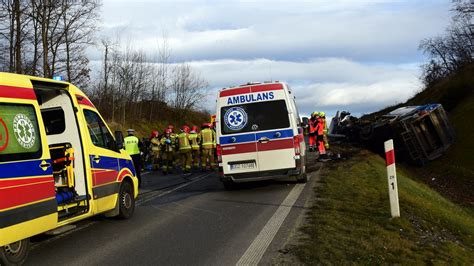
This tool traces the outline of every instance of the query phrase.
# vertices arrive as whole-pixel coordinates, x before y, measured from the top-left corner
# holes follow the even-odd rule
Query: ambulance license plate
[[[248,169],[252,169],[256,168],[256,163],[254,162],[250,162],[246,163],[232,164],[230,166],[230,170],[239,170]]]

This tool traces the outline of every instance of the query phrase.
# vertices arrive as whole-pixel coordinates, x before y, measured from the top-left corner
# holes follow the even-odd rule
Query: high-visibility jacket
[[[200,140],[200,135],[197,133],[190,133],[189,136],[190,143],[192,148],[192,150],[199,150],[200,148],[200,144],[199,146]]]
[[[133,155],[140,154],[139,143],[140,142],[138,138],[135,136],[131,135],[124,138],[124,144],[126,152],[130,155]]]
[[[159,152],[161,149],[160,144],[160,140],[156,137],[153,138],[152,137],[150,141],[151,145],[151,150],[155,152]]]
[[[318,120],[309,119],[309,133],[312,134],[316,134]]]
[[[182,151],[191,150],[191,147],[188,135],[188,133],[182,132],[177,136],[178,140],[179,150]]]
[[[202,143],[202,147],[208,149],[214,148],[216,143],[216,136],[214,131],[208,128],[204,128],[200,133],[200,138]]]
[[[323,122],[323,126],[324,134],[327,134],[328,132],[327,124],[326,119],[327,118],[322,118]]]
[[[162,148],[164,152],[174,152],[175,148],[175,139],[171,138],[171,136],[168,137],[164,136],[163,136],[160,141]]]
[[[317,134],[319,135],[323,135],[324,133],[324,122],[322,118],[318,118],[317,121]]]

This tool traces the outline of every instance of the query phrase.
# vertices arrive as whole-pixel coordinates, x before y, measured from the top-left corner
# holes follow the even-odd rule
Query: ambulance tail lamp
[[[222,145],[218,144],[216,146],[216,151],[218,162],[219,163],[223,162],[222,161],[222,153],[221,146]]]
[[[300,145],[300,139],[299,135],[295,135],[297,136],[294,136],[294,143],[295,155],[299,156],[301,154]]]

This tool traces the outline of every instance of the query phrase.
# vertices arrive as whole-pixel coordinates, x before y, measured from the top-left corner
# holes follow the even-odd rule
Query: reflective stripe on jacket
[[[215,132],[212,130],[208,128],[204,128],[200,133],[202,143],[202,147],[207,149],[214,148],[215,144]]]
[[[200,146],[199,144],[200,142],[200,136],[196,133],[191,133],[189,134],[189,138],[191,145],[192,149],[195,150],[199,150]]]
[[[150,142],[151,142],[151,150],[154,151],[160,151],[161,147],[160,149],[160,140],[156,137],[154,138],[152,138]]]
[[[183,132],[178,135],[178,139],[179,149],[180,151],[185,150],[190,150],[191,148],[190,142],[189,141],[188,134],[184,132]]]

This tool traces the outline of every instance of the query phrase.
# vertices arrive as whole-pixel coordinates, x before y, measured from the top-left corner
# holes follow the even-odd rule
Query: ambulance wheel
[[[4,266],[13,265],[20,265],[24,264],[27,258],[29,251],[29,239],[25,239],[10,244],[2,247],[0,249],[0,265],[6,265]]]
[[[120,188],[119,197],[119,213],[118,217],[122,219],[126,219],[131,218],[133,214],[135,209],[135,200],[132,186],[130,182],[123,182]]]
[[[297,177],[297,182],[300,183],[306,183],[308,180],[308,176],[306,172],[304,173],[303,173]]]
[[[231,191],[229,190],[234,190],[236,188],[236,184],[232,181],[222,181],[225,189],[226,190]]]

